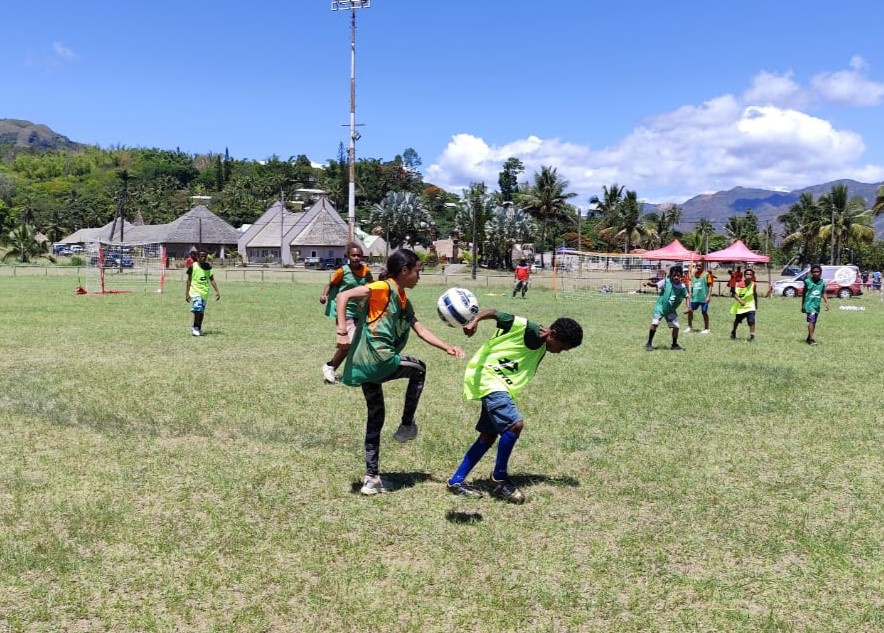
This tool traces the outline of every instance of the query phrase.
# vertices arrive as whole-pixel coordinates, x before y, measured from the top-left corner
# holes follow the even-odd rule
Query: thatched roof
[[[122,241],[120,234],[120,225],[111,222],[100,228],[81,229],[61,241],[67,243],[75,243],[104,242],[118,244],[145,244],[152,243],[175,244],[201,244],[236,245],[240,233],[228,223],[210,211],[205,206],[199,205],[170,223],[158,225],[133,225],[127,221],[123,222]]]
[[[277,201],[249,228],[250,234],[247,243],[248,248],[278,248],[285,235],[295,227],[305,212],[293,213],[284,208],[281,202]]]
[[[301,246],[346,247],[348,243],[349,226],[331,204],[327,197],[322,196],[304,213],[293,230],[294,236],[290,242],[291,246]]]

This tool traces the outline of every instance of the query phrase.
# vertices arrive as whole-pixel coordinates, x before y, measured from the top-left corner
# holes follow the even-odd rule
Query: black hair
[[[675,265],[670,268],[670,272],[669,273],[670,275],[675,274],[682,275],[683,273],[683,269],[681,265]]]
[[[407,249],[399,249],[390,254],[386,263],[386,269],[379,274],[379,279],[382,280],[399,275],[403,270],[413,268],[420,260],[415,252]]]
[[[349,256],[350,251],[354,249],[355,249],[359,250],[364,256],[363,247],[358,244],[354,242],[350,242],[347,246],[346,252]]]
[[[549,327],[553,334],[555,339],[572,348],[575,348],[581,345],[583,338],[583,330],[579,323],[572,319],[567,317],[560,317],[553,322]]]

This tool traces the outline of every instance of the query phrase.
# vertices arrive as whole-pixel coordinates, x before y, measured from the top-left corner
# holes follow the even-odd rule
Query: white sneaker
[[[710,334],[710,330],[708,329],[703,329],[701,332],[701,334]]]
[[[195,336],[201,336],[201,332],[199,328],[193,327],[192,330],[192,335]]]
[[[693,331],[691,327],[687,327],[685,330],[685,333],[691,333]]]
[[[378,476],[373,478],[366,475],[363,479],[360,491],[361,494],[369,496],[388,492],[389,486],[387,483]]]
[[[418,426],[416,422],[413,422],[410,426],[400,425],[392,438],[401,443],[403,443],[414,440],[418,434]]]
[[[334,368],[327,364],[322,365],[322,371],[325,382],[331,384],[336,384],[337,379]]]

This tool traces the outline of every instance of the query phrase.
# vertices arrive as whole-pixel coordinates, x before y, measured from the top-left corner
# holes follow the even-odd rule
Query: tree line
[[[614,183],[580,204],[554,166],[544,166],[526,178],[523,162],[511,156],[502,166],[495,189],[483,182],[473,183],[458,196],[423,180],[420,156],[410,147],[389,161],[365,157],[356,162],[356,218],[363,230],[384,236],[392,247],[429,243],[435,239],[451,237],[466,245],[475,242],[479,262],[492,268],[512,268],[512,246],[531,242],[540,256],[558,246],[596,251],[627,252],[637,248],[657,248],[677,238],[697,252],[717,250],[740,238],[749,248],[771,255],[775,262],[832,263],[852,262],[877,269],[884,265],[884,243],[876,241],[872,219],[884,210],[884,188],[880,189],[873,209],[867,209],[861,198],[852,197],[844,184],[815,199],[807,193],[778,219],[783,229],[779,235],[769,223],[762,227],[752,210],[729,217],[719,232],[708,218],[701,218],[689,232],[681,229],[681,212],[677,204],[665,204],[648,211],[636,192]],[[49,255],[48,244],[35,239],[40,232],[52,243],[81,228],[104,226],[120,212],[129,222],[149,224],[169,223],[191,208],[195,196],[209,196],[211,210],[235,227],[254,222],[270,205],[281,199],[294,204],[297,189],[323,189],[337,209],[346,215],[349,178],[347,150],[340,143],[336,157],[317,167],[304,154],[260,161],[231,159],[229,153],[192,155],[176,150],[87,146],[71,151],[46,151],[6,147],[0,154],[0,222],[6,259],[24,260]]]

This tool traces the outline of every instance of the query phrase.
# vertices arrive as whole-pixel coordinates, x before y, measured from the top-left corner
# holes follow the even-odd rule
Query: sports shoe
[[[690,327],[688,327],[685,329],[685,333],[692,333],[690,332],[695,331]]]
[[[816,345],[818,343],[812,338],[808,338],[807,341],[808,344],[812,346]]]
[[[755,334],[749,334],[748,338],[746,339],[750,342],[751,342],[755,340]]]
[[[710,330],[708,329],[703,329],[701,332],[701,334],[710,334]]]
[[[645,351],[646,351],[650,352],[654,350],[654,348],[652,344],[646,344],[644,347]]]
[[[378,476],[374,478],[366,475],[363,479],[360,491],[361,494],[369,496],[388,492],[389,486],[387,483]]]
[[[730,337],[731,340],[736,340],[736,334],[735,332],[731,332]]]
[[[492,492],[493,496],[515,504],[521,504],[526,500],[523,494],[509,479],[501,480],[496,479],[492,473],[490,476],[491,481],[495,486]]]
[[[328,364],[323,364],[322,369],[323,377],[326,383],[331,384],[336,383],[337,379],[334,368]]]
[[[199,328],[195,327],[193,327],[192,330],[192,335],[197,337],[201,336],[201,332]]]
[[[458,496],[462,496],[470,498],[480,498],[483,496],[482,492],[463,482],[452,484],[447,484],[448,491],[453,494]]]
[[[398,442],[403,443],[414,440],[418,434],[418,426],[416,422],[414,422],[408,426],[401,424],[393,435],[393,438]]]
[[[671,345],[671,350],[674,351],[685,351],[685,348],[681,347],[679,344],[675,343]]]

